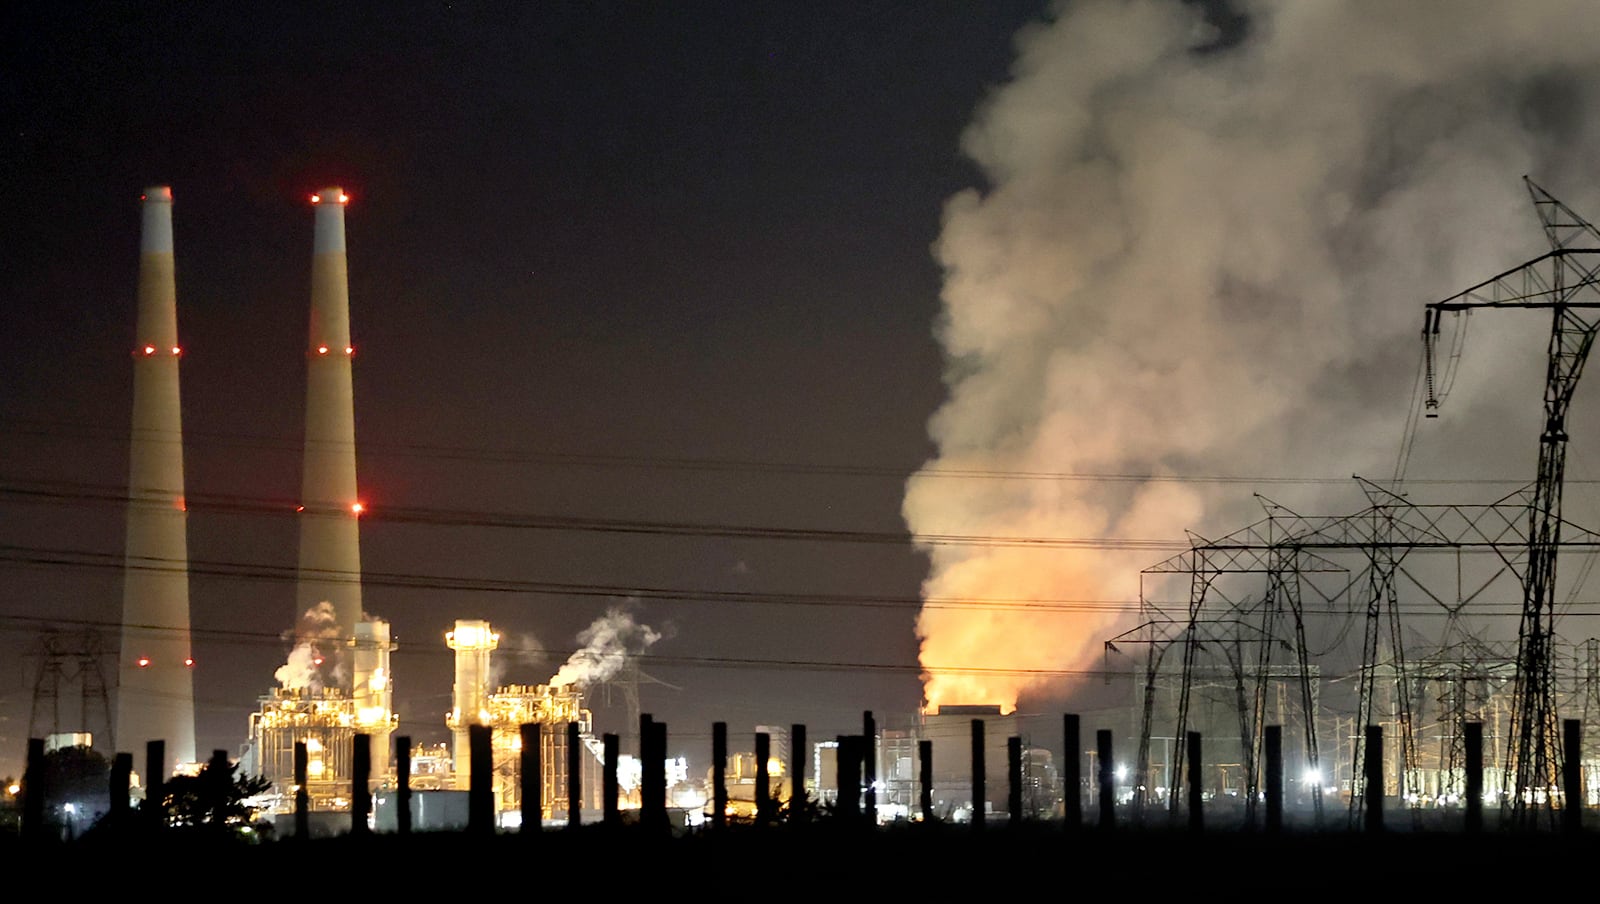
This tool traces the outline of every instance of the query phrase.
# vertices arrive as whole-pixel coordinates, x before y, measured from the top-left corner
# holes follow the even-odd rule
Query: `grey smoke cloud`
[[[631,613],[619,606],[613,606],[578,634],[577,638],[582,647],[573,653],[548,683],[554,687],[577,686],[590,687],[614,676],[626,663],[629,657],[639,655],[662,638],[662,634],[649,626],[636,622]]]
[[[1185,528],[1219,536],[1260,516],[1254,488],[1302,510],[1332,513],[1361,507],[1354,487],[1201,482],[1189,477],[1390,477],[1412,397],[1424,303],[1450,295],[1546,250],[1520,177],[1526,173],[1579,211],[1600,217],[1590,164],[1600,143],[1600,117],[1591,116],[1600,63],[1587,38],[1600,26],[1600,7],[1584,2],[1252,2],[1235,4],[1250,23],[1238,43],[1202,54],[1194,48],[1216,41],[1194,3],[1147,1],[1059,3],[1047,20],[1019,34],[1012,78],[990,95],[962,140],[986,183],[949,198],[934,253],[945,274],[937,336],[945,351],[948,398],[928,425],[939,453],[908,485],[902,513],[914,534],[1183,540]],[[1061,690],[1061,673],[1094,667],[1104,639],[1131,622],[1127,612],[925,606],[918,623],[928,703],[1015,702],[1031,690]],[[1547,318],[1496,312],[1476,315],[1447,416],[1426,424],[1409,466],[1411,476],[1532,478]],[[1132,600],[1140,572],[1166,554],[1115,548],[1068,550],[928,545],[927,599]],[[957,479],[931,473],[947,469],[1092,475],[1155,475],[1153,480]],[[1593,439],[1592,427],[1575,427],[1574,450]],[[990,673],[941,674],[940,668],[996,669]]]

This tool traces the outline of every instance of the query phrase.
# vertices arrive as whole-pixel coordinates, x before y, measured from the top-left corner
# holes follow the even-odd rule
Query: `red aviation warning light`
[[[186,657],[183,664],[187,667],[193,667],[194,663],[194,659],[191,657]]]
[[[177,356],[181,355],[181,347],[177,346],[173,346],[171,349],[171,353],[173,356]]]
[[[138,667],[143,668],[150,666],[150,658],[142,656],[137,661]]]
[[[313,194],[309,197],[312,204],[318,204],[321,202],[321,198],[320,194]]]
[[[151,356],[155,354],[156,350],[154,346],[150,345],[146,345],[143,349],[143,353],[147,356]]]
[[[317,349],[318,355],[326,355],[329,351],[329,347],[325,345],[320,345]]]
[[[354,502],[350,508],[353,515],[360,516],[364,511],[364,505],[360,502]]]
[[[350,196],[345,193],[341,193],[338,198],[338,202],[342,205],[348,204],[350,200]]]
[[[353,355],[353,346],[345,346],[344,353],[348,356]]]

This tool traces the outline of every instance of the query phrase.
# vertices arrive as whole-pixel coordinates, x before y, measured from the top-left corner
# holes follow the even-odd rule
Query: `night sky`
[[[0,228],[6,352],[0,364],[0,532],[4,660],[0,766],[19,760],[32,712],[40,630],[115,626],[121,610],[118,569],[55,564],[65,554],[121,555],[131,384],[140,191],[149,184],[173,186],[200,751],[239,748],[257,697],[269,690],[294,618],[295,522],[314,189],[341,184],[353,198],[347,217],[364,571],[393,577],[364,591],[367,611],[392,622],[401,728],[419,741],[444,740],[451,676],[443,635],[457,618],[488,618],[503,633],[502,680],[545,682],[594,618],[618,603],[662,635],[642,664],[641,702],[694,754],[717,719],[744,733],[759,723],[805,722],[817,738],[853,730],[863,709],[908,716],[920,702],[913,617],[928,561],[908,544],[900,507],[906,478],[933,454],[925,423],[944,395],[935,329],[941,273],[930,251],[946,197],[982,179],[958,142],[984,94],[1007,76],[1016,31],[1043,12],[1035,2],[777,3],[23,4],[3,13],[10,46],[0,66],[1,169],[12,211]],[[596,731],[627,731],[621,696],[595,698]],[[733,536],[666,536],[659,523],[734,526]],[[551,528],[582,517],[627,531]],[[785,530],[822,531],[821,541],[773,537]],[[250,565],[266,577],[208,576]],[[62,721],[80,711],[70,682]]]

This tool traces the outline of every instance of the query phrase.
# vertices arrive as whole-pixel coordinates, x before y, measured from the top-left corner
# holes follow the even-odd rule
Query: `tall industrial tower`
[[[310,198],[315,212],[307,378],[297,602],[301,614],[327,601],[332,606],[341,646],[353,642],[362,613],[358,520],[362,508],[357,495],[350,332],[344,214],[349,198],[340,187],[325,188]],[[324,686],[352,690],[351,665],[341,663],[323,673]]]
[[[168,775],[176,764],[195,762],[195,730],[187,562],[186,520],[178,363],[182,352],[177,333],[175,275],[170,186],[149,187],[143,194],[129,480],[121,647],[114,745],[128,749],[154,739],[164,741]]]

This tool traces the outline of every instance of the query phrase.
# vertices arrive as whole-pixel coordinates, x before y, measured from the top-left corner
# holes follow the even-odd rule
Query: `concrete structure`
[[[353,643],[357,624],[363,620],[358,525],[361,505],[357,494],[350,331],[344,215],[349,198],[340,187],[331,187],[311,196],[315,212],[309,328],[297,602],[300,614],[325,601],[333,605],[341,640]],[[324,674],[323,686],[352,691],[353,674],[342,667],[334,674]]]
[[[177,331],[171,187],[157,185],[143,193],[136,332],[122,624],[114,745],[120,750],[142,750],[147,740],[164,740],[168,775],[179,764],[195,761],[195,727],[187,561],[186,516],[178,365],[182,352]]]

